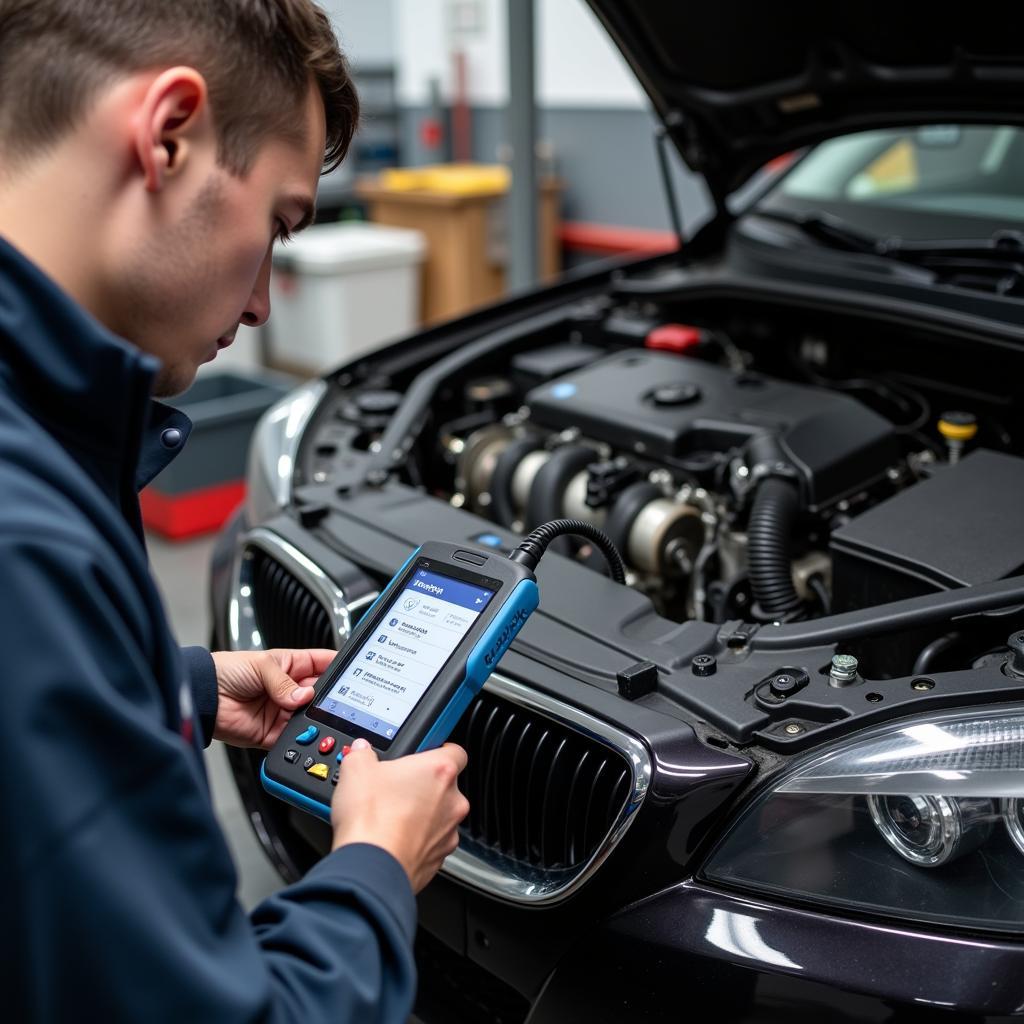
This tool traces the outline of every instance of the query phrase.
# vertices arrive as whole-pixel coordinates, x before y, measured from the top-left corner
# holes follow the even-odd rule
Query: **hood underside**
[[[1024,123],[1024,39],[1009,29],[1003,8],[880,3],[797,3],[774,5],[728,0],[710,4],[682,3],[663,0],[588,0],[639,78],[687,165],[704,176],[719,201],[775,156],[837,135],[874,128],[939,123]]]

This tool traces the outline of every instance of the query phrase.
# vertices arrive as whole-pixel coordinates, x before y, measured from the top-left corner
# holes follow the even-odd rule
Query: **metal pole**
[[[508,285],[511,290],[533,287],[538,279],[539,249],[537,176],[535,154],[536,126],[535,77],[535,0],[507,0],[508,22],[509,89],[508,132],[512,151],[511,170],[512,181],[507,210],[509,247]]]

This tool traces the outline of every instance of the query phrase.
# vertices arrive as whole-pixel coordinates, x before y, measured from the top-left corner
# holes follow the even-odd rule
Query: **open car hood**
[[[700,4],[666,0],[587,0],[637,74],[687,165],[704,176],[718,203],[774,156],[830,137],[870,128],[937,123],[1024,123],[1024,39],[1012,32],[996,8],[867,2],[770,4],[736,0]]]

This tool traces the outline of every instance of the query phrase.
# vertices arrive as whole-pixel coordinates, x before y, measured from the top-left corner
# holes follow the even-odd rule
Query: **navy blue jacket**
[[[236,872],[213,812],[200,750],[217,710],[214,669],[207,651],[178,649],[147,565],[136,492],[172,458],[189,430],[187,418],[148,399],[158,363],[104,330],[7,243],[0,239],[0,738],[0,1015],[9,1020],[136,1022],[405,1022],[416,982],[411,953],[416,911],[408,879],[389,853],[368,844],[339,849],[246,917],[235,898]]]

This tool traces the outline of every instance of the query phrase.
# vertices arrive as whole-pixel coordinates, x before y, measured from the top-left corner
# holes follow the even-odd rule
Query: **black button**
[[[780,673],[773,677],[770,684],[771,693],[775,696],[781,698],[786,697],[795,692],[798,688],[797,680],[794,676],[788,673]]]
[[[330,781],[333,785],[337,785],[339,781],[340,777],[340,767],[336,767],[330,777]]]
[[[177,428],[167,428],[162,432],[160,440],[162,445],[168,449],[174,449],[181,445],[183,438],[182,431]]]
[[[298,759],[299,755],[298,751],[291,749],[285,750],[284,757],[287,763],[295,763]]]
[[[690,404],[699,400],[701,396],[701,391],[696,385],[689,383],[660,386],[651,395],[654,404],[660,406],[675,407]]]
[[[453,557],[458,560],[479,566],[485,565],[487,558],[482,555],[462,549],[458,549],[453,553]]]
[[[303,770],[308,770],[315,762],[316,764],[316,759],[312,756],[308,756],[303,763]]]

